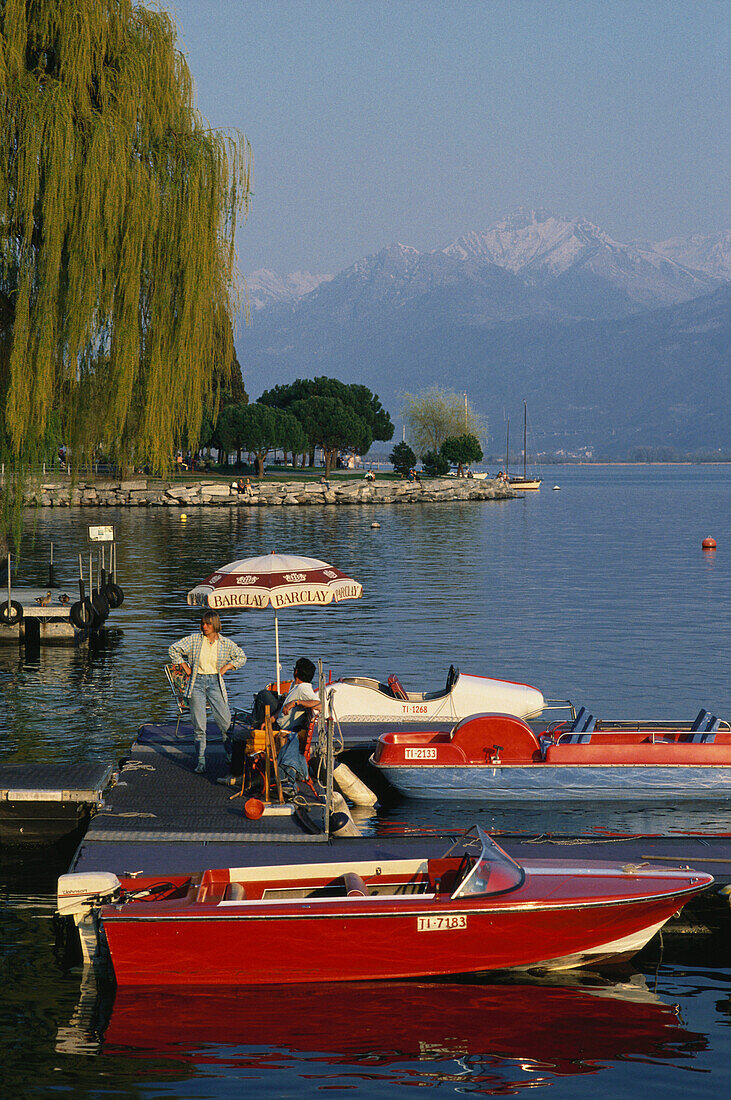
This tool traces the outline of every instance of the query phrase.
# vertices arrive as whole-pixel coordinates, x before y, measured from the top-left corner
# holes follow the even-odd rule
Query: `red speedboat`
[[[69,875],[59,879],[59,913],[74,914],[84,939],[103,931],[119,986],[280,984],[448,975],[527,967],[559,969],[634,955],[689,899],[713,883],[712,877],[697,871],[605,863],[572,864],[562,860],[536,860],[521,866],[476,826],[440,859],[409,859],[216,870],[165,881],[118,879],[113,874]]]
[[[502,800],[637,800],[727,797],[731,792],[731,730],[729,723],[702,709],[694,722],[599,721],[582,707],[571,722],[548,727],[538,733],[522,719],[506,713],[477,714],[462,721],[449,732],[399,730],[382,734],[370,761],[399,792],[415,798]]]

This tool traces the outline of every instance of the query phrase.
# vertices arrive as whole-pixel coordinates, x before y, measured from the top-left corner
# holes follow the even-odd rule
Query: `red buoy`
[[[703,550],[716,550],[716,542],[714,538],[710,537],[705,537],[702,542],[702,546]]]

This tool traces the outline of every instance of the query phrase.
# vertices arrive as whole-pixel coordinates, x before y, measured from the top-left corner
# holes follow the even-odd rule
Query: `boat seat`
[[[408,700],[408,696],[398,678],[395,674],[390,674],[387,681],[393,697],[397,699]]]
[[[591,732],[594,730],[596,723],[594,716],[587,712],[583,705],[577,713],[575,718],[568,730],[569,733],[578,732],[582,733],[587,732]]]
[[[239,901],[247,899],[244,887],[240,882],[229,882],[226,886],[223,895],[223,900],[230,901]]]
[[[718,729],[720,725],[720,719],[713,715],[708,711],[702,708],[699,712],[690,728],[691,733],[700,732],[712,732]]]
[[[591,740],[591,735],[595,728],[596,724],[596,720],[594,716],[587,712],[585,707],[582,706],[578,712],[572,724],[567,731],[559,737],[559,744],[588,744]]]
[[[691,727],[691,732],[688,740],[692,743],[714,743],[715,739],[715,733],[720,727],[720,719],[716,716],[711,714],[707,711],[702,709]]]

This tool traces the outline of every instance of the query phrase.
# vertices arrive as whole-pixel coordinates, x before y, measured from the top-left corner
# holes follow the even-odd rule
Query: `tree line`
[[[266,457],[271,451],[280,449],[290,456],[292,465],[314,465],[315,448],[322,448],[326,477],[336,465],[339,455],[367,453],[375,440],[388,441],[393,437],[394,425],[377,395],[361,384],[347,384],[333,378],[317,377],[278,385],[264,392],[255,403],[244,397],[224,401],[216,421],[208,417],[201,435],[202,446],[214,446],[228,453],[236,453],[239,465],[243,453],[252,454],[256,460],[259,476],[263,476]]]

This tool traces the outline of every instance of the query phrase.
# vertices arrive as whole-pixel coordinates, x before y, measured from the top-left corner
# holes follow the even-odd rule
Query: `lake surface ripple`
[[[124,605],[111,615],[107,646],[92,653],[46,648],[33,660],[11,647],[0,647],[0,762],[113,760],[126,751],[142,721],[172,714],[162,668],[170,641],[197,628],[197,612],[185,605],[186,590],[225,562],[275,550],[325,558],[363,582],[364,598],[356,603],[280,614],[280,636],[285,674],[300,654],[322,659],[333,675],[397,673],[408,689],[434,688],[443,683],[448,667],[529,682],[550,698],[571,699],[602,716],[692,718],[701,706],[731,716],[728,680],[730,550],[729,467],[575,468],[548,468],[540,493],[506,503],[343,508],[201,509],[151,509],[42,509],[29,515],[18,584],[43,586],[47,577],[48,543],[53,540],[57,576],[73,597],[79,551],[87,556],[86,525],[115,522]],[[728,938],[692,943],[656,939],[631,968],[613,977],[569,975],[559,981],[400,983],[223,994],[117,996],[63,971],[53,953],[53,890],[61,867],[46,856],[23,860],[5,850],[0,863],[0,1058],[4,1095],[137,1096],[299,1096],[322,1090],[411,1096],[415,1085],[456,1093],[515,1094],[540,1085],[562,1096],[586,1095],[588,1083],[601,1096],[684,1092],[701,1097],[728,1090],[731,948]],[[363,817],[365,831],[466,825],[475,818],[493,828],[579,832],[601,827],[658,831],[731,831],[728,801],[704,806],[684,805],[649,807],[509,807],[402,804]],[[226,615],[223,627],[245,648],[249,662],[229,684],[243,705],[274,672],[273,620],[270,611]],[[700,550],[706,534],[718,540],[715,555]]]

